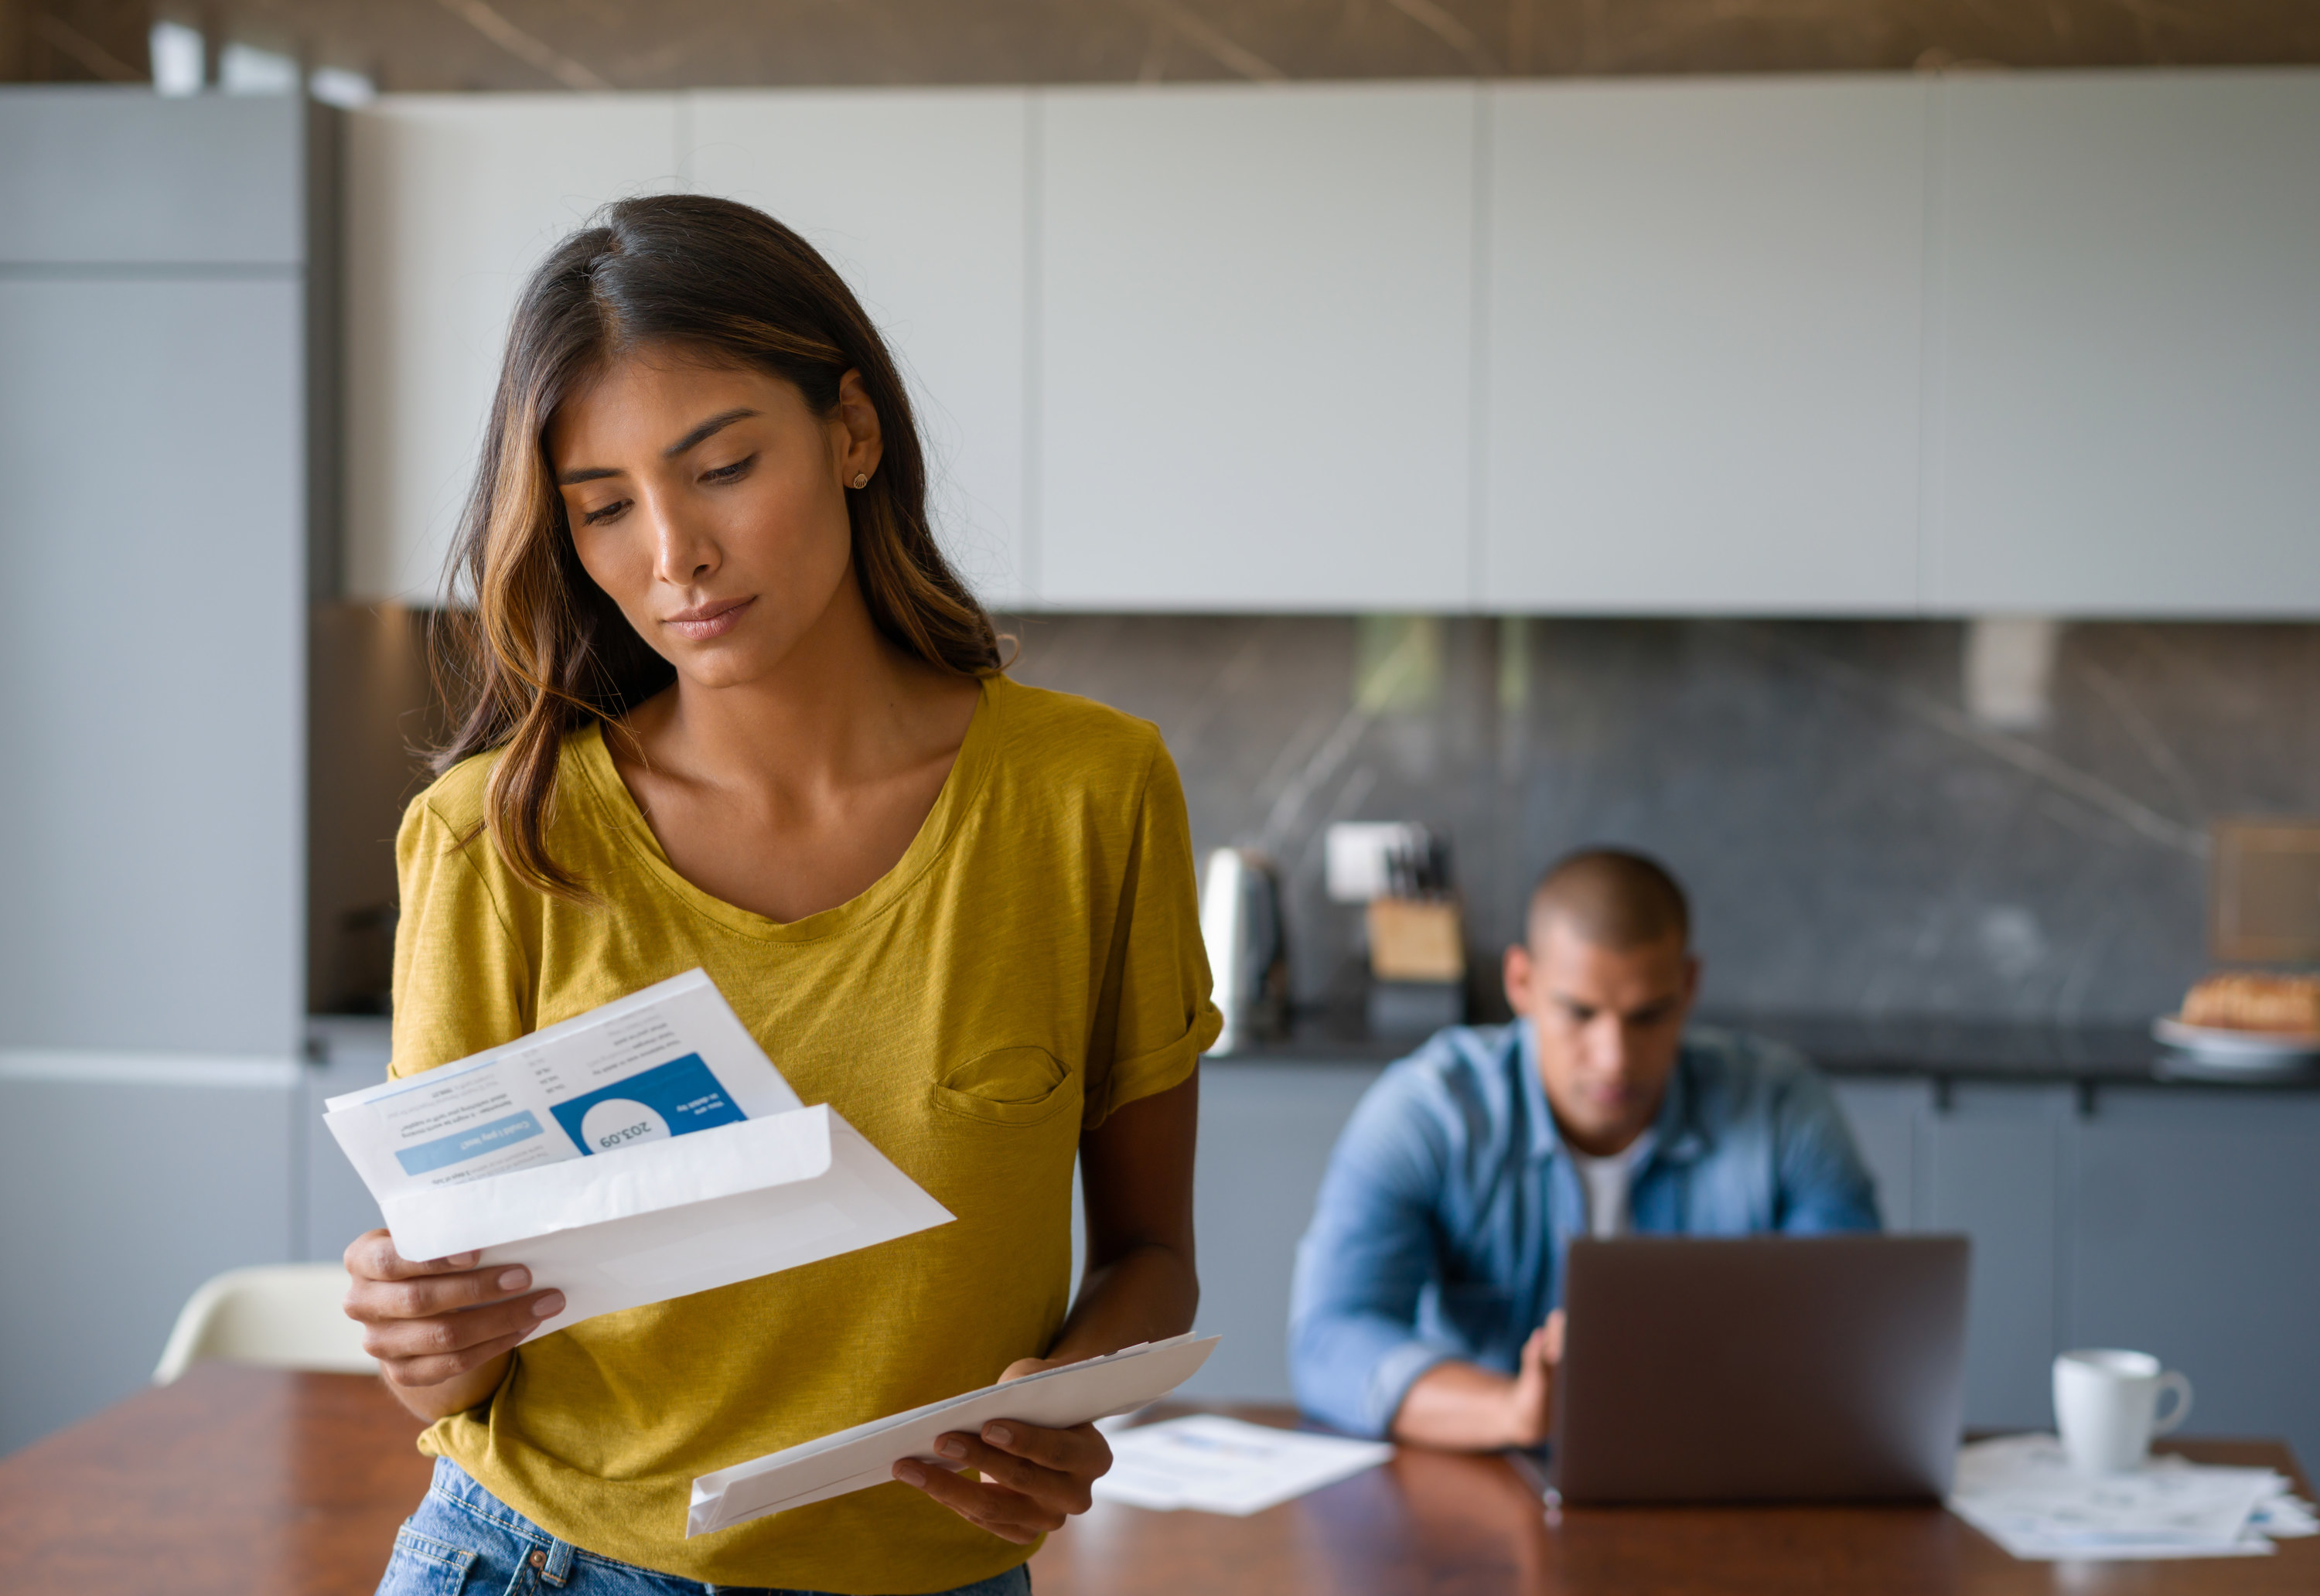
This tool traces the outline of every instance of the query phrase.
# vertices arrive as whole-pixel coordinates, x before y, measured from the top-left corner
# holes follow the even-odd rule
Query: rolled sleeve
[[[1188,1078],[1221,1030],[1222,1018],[1210,998],[1210,975],[1200,927],[1197,880],[1186,805],[1174,766],[1155,733],[1132,846],[1123,875],[1123,894],[1090,1059],[1083,1120],[1091,1129],[1128,1102],[1170,1089]]]
[[[1424,1102],[1425,1076],[1414,1060],[1394,1067],[1365,1095],[1336,1147],[1318,1198],[1313,1220],[1299,1248],[1291,1297],[1289,1350],[1293,1388],[1301,1409],[1320,1420],[1356,1435],[1384,1436],[1410,1386],[1427,1370],[1461,1354],[1420,1337],[1416,1327],[1419,1297],[1439,1272],[1435,1213],[1448,1150],[1441,1125]]]

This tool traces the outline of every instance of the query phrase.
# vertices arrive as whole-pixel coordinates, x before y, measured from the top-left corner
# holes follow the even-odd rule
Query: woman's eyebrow
[[[675,459],[724,428],[738,421],[761,414],[753,408],[739,407],[715,415],[700,423],[664,450],[664,458]],[[612,467],[585,467],[559,474],[556,480],[560,487],[621,475],[620,469]]]
[[[700,423],[664,450],[664,458],[675,459],[718,431],[739,420],[756,416],[760,413],[752,408],[741,407],[719,413]]]

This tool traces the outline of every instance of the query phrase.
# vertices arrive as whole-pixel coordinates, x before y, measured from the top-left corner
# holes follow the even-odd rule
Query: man
[[[1809,1232],[1879,1228],[1873,1188],[1824,1080],[1793,1050],[1685,1023],[1699,979],[1683,892],[1662,867],[1638,854],[1599,848],[1569,855],[1544,875],[1529,904],[1525,942],[1506,950],[1503,975],[1513,1025],[1447,1029],[1387,1072],[1363,1099],[1334,1151],[1297,1264],[1289,1332],[1292,1376],[1300,1404],[1312,1415],[1350,1432],[1461,1450],[1536,1445],[1546,1438],[1562,1335],[1561,1285],[1567,1242],[1573,1234]]]

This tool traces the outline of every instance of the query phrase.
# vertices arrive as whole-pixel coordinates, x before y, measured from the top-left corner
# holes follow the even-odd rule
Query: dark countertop
[[[1858,1078],[1890,1077],[2030,1084],[2261,1086],[2307,1090],[2320,1087],[2320,1066],[2279,1075],[2216,1069],[2153,1040],[2147,1027],[2115,1024],[2072,1026],[1922,1016],[1863,1019],[1841,1015],[1702,1013],[1700,1022],[1763,1036],[1797,1047],[1834,1076]],[[1221,1065],[1242,1063],[1387,1064],[1414,1051],[1423,1038],[1380,1039],[1364,1035],[1344,1017],[1301,1013],[1286,1037],[1263,1041],[1213,1061]]]
[[[1842,1078],[1929,1078],[1940,1083],[2071,1084],[2089,1089],[2104,1084],[2254,1087],[2307,1091],[2320,1088],[2320,1068],[2307,1066],[2301,1073],[2270,1076],[2210,1069],[2152,1039],[2146,1027],[2118,1025],[2062,1026],[1920,1016],[1868,1020],[1836,1015],[1702,1013],[1700,1022],[1763,1036],[1796,1047],[1831,1075]],[[1364,1034],[1355,1015],[1300,1012],[1289,1034],[1210,1061],[1223,1067],[1245,1063],[1382,1066],[1411,1054],[1425,1038],[1380,1039]],[[389,1026],[384,1018],[327,1015],[309,1022],[320,1058],[357,1052],[385,1056]]]

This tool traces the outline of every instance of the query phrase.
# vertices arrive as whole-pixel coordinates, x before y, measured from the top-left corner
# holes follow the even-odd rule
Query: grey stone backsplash
[[[1563,849],[1596,841],[1642,847],[1670,863],[1692,894],[1708,1007],[1726,1011],[1953,1017],[2069,1024],[2140,1021],[2170,1009],[2206,966],[2207,825],[2224,817],[2320,814],[2320,625],[2083,623],[2035,635],[2012,681],[1969,691],[1968,675],[2021,652],[2019,639],[1945,621],[1508,621],[1427,617],[1047,617],[1015,621],[1019,680],[1087,694],[1156,722],[1182,770],[1197,846],[1255,845],[1282,871],[1295,1001],[1314,1008],[1353,1002],[1361,982],[1358,912],[1325,898],[1323,831],[1335,820],[1422,820],[1449,835],[1477,974],[1470,984],[1478,1017],[1499,1012],[1495,966],[1537,870]]]

